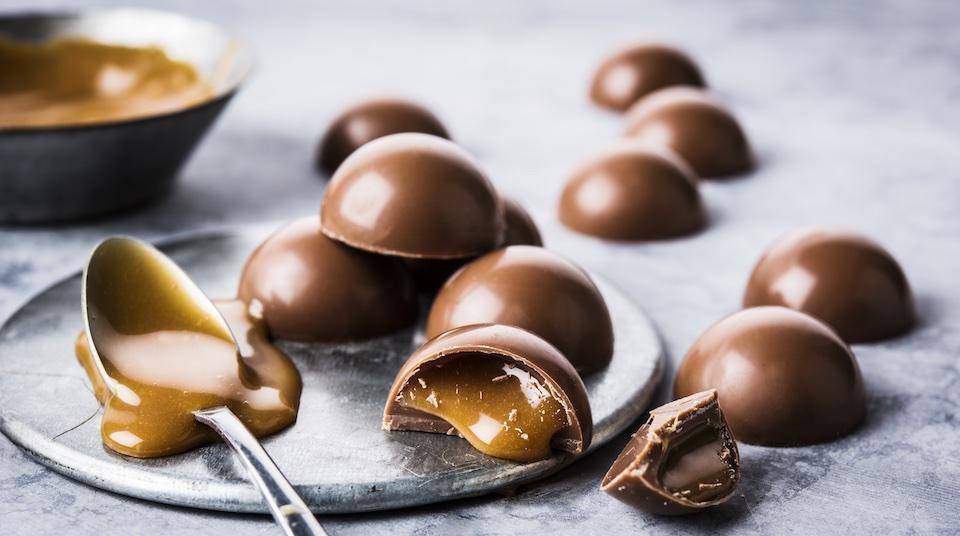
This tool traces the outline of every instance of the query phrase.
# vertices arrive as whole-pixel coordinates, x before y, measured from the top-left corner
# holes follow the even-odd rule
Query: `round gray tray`
[[[572,461],[559,454],[547,460],[525,465],[486,457],[458,437],[412,432],[385,432],[380,429],[382,407],[396,371],[421,337],[412,329],[384,338],[349,344],[278,343],[294,359],[305,383],[297,424],[263,442],[266,449],[316,513],[342,513],[390,509],[482,494],[542,478]],[[248,482],[244,471],[224,445],[216,443],[179,456],[143,460],[121,457],[102,446],[99,432],[100,410],[84,374],[73,356],[73,341],[82,326],[80,316],[80,277],[79,272],[41,292],[16,312],[0,330],[0,430],[42,464],[82,482],[111,491],[162,503],[234,512],[268,512],[255,488]],[[616,344],[611,367],[585,379],[596,425],[591,451],[619,433],[642,414],[661,377],[662,347],[649,319],[624,296],[602,280],[597,280],[614,320]],[[258,225],[231,232],[193,234],[168,241],[160,245],[212,298],[233,296],[243,261],[274,226]]]

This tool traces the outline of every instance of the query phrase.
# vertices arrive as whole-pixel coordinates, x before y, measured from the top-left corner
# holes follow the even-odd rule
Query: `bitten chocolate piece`
[[[429,292],[437,290],[450,276],[467,263],[473,261],[476,257],[462,259],[403,259],[414,278],[419,291]],[[508,198],[503,198],[506,227],[502,247],[513,245],[523,245],[542,246],[543,242],[538,228],[529,213],[517,202]]]
[[[426,327],[426,336],[432,337],[458,326],[480,323],[494,323],[511,325],[527,329],[551,343],[582,373],[597,371],[607,366],[612,358],[614,338],[611,317],[601,294],[589,276],[579,267],[557,254],[542,248],[530,246],[511,246],[490,253],[467,265],[451,277],[440,290],[430,311]]]
[[[656,514],[671,515],[689,514],[727,501],[733,494],[740,478],[740,465],[737,445],[729,430],[718,402],[716,390],[708,390],[672,402],[651,411],[649,420],[641,427],[615,461],[603,479],[602,490],[632,507]]]
[[[781,305],[807,313],[828,323],[848,343],[877,341],[897,336],[909,331],[915,321],[914,304],[909,283],[897,261],[881,246],[864,236],[854,233],[828,229],[815,228],[795,231],[781,238],[764,253],[751,274],[743,300],[744,307],[767,305]]]
[[[552,448],[575,454],[584,453],[592,438],[592,417],[586,390],[577,372],[557,349],[530,332],[510,326],[485,324],[456,328],[428,341],[411,355],[396,376],[384,409],[383,428],[387,430],[406,430],[460,435],[485,454],[521,462],[532,462],[550,457]]]
[[[358,149],[338,169],[324,193],[321,211],[321,228],[325,235],[354,247],[376,253],[413,258],[453,259],[475,256],[495,248],[501,243],[505,229],[503,206],[493,186],[469,154],[450,141],[430,135],[406,133],[379,138]]]
[[[424,107],[416,103],[396,98],[387,98],[364,101],[348,108],[332,122],[322,137],[317,150],[316,165],[319,170],[332,175],[348,156],[361,146],[375,139],[392,134],[411,132],[417,132],[449,139],[449,135],[446,129],[435,115]]]
[[[737,440],[752,444],[772,446],[796,446],[831,441],[852,431],[862,421],[865,414],[865,398],[863,384],[857,361],[849,348],[829,326],[808,315],[782,307],[755,307],[732,314],[709,328],[694,344],[683,359],[676,376],[673,394],[679,398],[711,388],[717,389],[727,422]]]
[[[590,90],[590,96],[593,102],[602,107],[617,111],[624,111],[644,96],[654,91],[670,86],[691,86],[702,87],[706,85],[699,69],[691,58],[680,50],[664,44],[648,43],[640,43],[623,48],[605,59],[595,73]]]
[[[264,241],[249,258],[241,274],[238,296],[263,317],[273,338],[303,341],[336,341],[361,339],[384,335],[413,324],[418,316],[416,293],[412,279],[399,260],[375,255],[347,247],[320,233],[318,218],[314,216],[297,220],[283,227]]]
[[[746,136],[739,123],[729,110],[704,91],[692,88],[675,87],[659,90],[640,100],[628,112],[626,118],[626,136],[670,147],[693,168],[700,178],[718,177],[742,173],[750,170],[753,166],[753,155]]]
[[[573,230],[598,237],[617,240],[656,240],[691,234],[704,226],[705,218],[695,174],[690,167],[667,148],[656,148],[634,143],[623,143],[600,153],[581,165],[568,182],[562,194],[558,209],[560,221]]]

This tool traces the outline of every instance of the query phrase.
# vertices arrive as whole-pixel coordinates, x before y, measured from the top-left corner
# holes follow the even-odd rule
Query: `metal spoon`
[[[117,382],[108,376],[97,348],[98,335],[102,343],[109,336],[117,336],[108,331],[112,315],[123,316],[123,321],[149,331],[153,322],[160,326],[186,322],[182,318],[189,318],[191,328],[236,344],[234,335],[216,307],[177,265],[163,253],[145,242],[130,237],[113,237],[103,240],[93,251],[84,270],[82,304],[85,327],[96,366],[108,389],[117,392]],[[275,520],[288,535],[322,535],[326,534],[302,500],[255,437],[227,407],[214,407],[193,412],[197,421],[215,430],[233,450],[262,494]],[[144,274],[169,280],[170,296],[145,296],[131,289]]]

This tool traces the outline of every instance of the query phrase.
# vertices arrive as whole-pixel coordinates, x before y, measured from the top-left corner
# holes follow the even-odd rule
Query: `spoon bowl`
[[[93,251],[84,270],[82,281],[82,308],[92,373],[99,375],[99,382],[109,392],[101,402],[112,406],[116,398],[124,420],[169,417],[170,413],[185,413],[173,422],[180,438],[183,419],[193,419],[213,429],[234,451],[263,495],[274,517],[287,534],[325,534],[301,499],[254,436],[227,406],[217,406],[189,411],[190,404],[213,397],[209,393],[192,400],[196,394],[169,388],[164,381],[153,382],[149,374],[163,374],[163,367],[151,363],[170,357],[163,352],[165,341],[178,342],[177,350],[187,349],[197,354],[187,376],[201,375],[212,370],[203,362],[223,353],[223,345],[229,345],[241,377],[247,360],[255,357],[245,355],[226,320],[214,304],[174,262],[154,247],[134,238],[112,237],[101,242]],[[109,434],[104,427],[104,438],[110,437],[112,449],[132,448],[146,440],[137,434],[142,430],[163,435],[166,431],[167,423],[144,423],[138,428],[126,421],[127,427]],[[189,381],[215,393],[217,386],[225,384],[221,376],[208,383],[202,378],[193,378]],[[150,408],[152,397],[163,398],[160,403],[168,409],[162,413]],[[206,351],[212,341],[215,351]],[[255,400],[249,404],[256,406],[263,402]],[[196,436],[195,441],[204,441],[204,437]],[[104,411],[105,427],[108,413]]]

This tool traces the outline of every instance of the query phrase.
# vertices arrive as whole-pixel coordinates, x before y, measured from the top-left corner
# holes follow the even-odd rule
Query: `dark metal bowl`
[[[0,128],[0,223],[35,223],[71,220],[96,216],[131,208],[145,203],[170,190],[179,171],[199,141],[250,72],[253,65],[253,55],[249,46],[211,24],[175,14],[143,9],[106,9],[71,13],[60,12],[0,15],[0,37],[27,42],[39,42],[58,37],[80,37],[106,43],[133,46],[158,45],[173,59],[191,63],[206,79],[215,81],[214,94],[209,100],[176,111],[140,118],[81,125]]]

